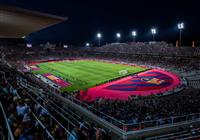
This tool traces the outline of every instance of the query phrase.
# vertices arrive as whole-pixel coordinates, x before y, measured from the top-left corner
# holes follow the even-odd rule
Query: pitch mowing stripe
[[[121,77],[118,72],[122,70],[128,70],[129,72],[128,74],[132,73],[132,74],[140,71],[144,71],[145,69],[146,68],[135,67],[122,65],[120,64],[115,64],[104,62],[95,61],[91,61],[81,60],[83,61],[63,62],[50,62],[38,64],[38,66],[42,69],[38,71],[34,71],[33,73],[38,73],[42,74],[47,73],[51,73],[64,79],[68,79],[66,80],[73,84],[72,85],[72,86],[65,88],[63,88],[63,90],[70,91],[85,89],[92,87],[96,85],[107,81],[113,79]]]
[[[53,71],[48,68],[44,66],[43,65],[43,69],[46,70],[46,73],[50,73],[54,75],[58,76],[67,81],[71,83],[72,84],[77,84],[75,85],[80,86],[84,83],[80,82],[80,80],[72,78],[68,76],[69,77],[65,77],[68,75],[62,73],[58,71],[53,70]]]
[[[106,71],[102,69],[101,70],[99,69],[96,71],[94,71],[95,68],[94,67],[90,67],[86,66],[82,65],[82,66],[80,65],[79,68],[83,68],[81,67],[83,66],[85,67],[84,68],[81,72],[81,74],[82,76],[84,72],[86,76],[90,76],[89,75],[95,78],[99,77],[98,75],[100,74],[101,76],[100,77],[107,76],[105,77],[119,76],[117,71],[117,73],[115,73],[111,72],[113,71]],[[57,67],[62,68],[64,69],[63,65],[61,63],[60,65],[62,65],[62,66],[58,66],[57,64]],[[101,72],[104,71],[103,73]],[[87,73],[90,72],[92,73]],[[104,77],[103,79],[105,79]],[[94,75],[95,74],[97,75]]]
[[[61,71],[62,73],[71,74],[76,73],[76,69],[75,69],[72,67],[63,67],[65,68],[61,67],[60,66],[60,65],[56,63],[57,64],[50,64],[45,66],[48,67],[58,71]],[[71,73],[72,72],[74,73]]]
[[[129,69],[128,66],[119,65],[118,67],[118,64],[107,64],[106,68],[104,65],[103,65],[105,63],[102,63],[102,65],[101,64],[100,66],[101,62],[99,62],[100,64],[98,64],[91,61],[88,61],[92,63],[93,63],[91,67],[89,64],[90,63],[80,62],[82,63],[78,62],[80,63],[76,62],[77,63],[79,64],[77,65],[72,66],[78,68],[82,68],[82,66],[86,66],[85,67],[84,69],[91,68],[93,72],[95,68],[96,70],[98,66],[99,67],[102,67],[100,68],[105,67],[104,72],[108,72],[112,74],[114,70],[118,70],[119,72],[123,67],[123,70],[126,66],[127,68],[125,69],[129,70],[132,70],[133,68],[132,69],[131,65]],[[108,66],[110,66],[111,70],[105,70],[108,69]],[[63,65],[63,63],[64,62],[60,62],[58,63]],[[66,65],[66,61],[65,64],[64,65]],[[115,65],[114,67],[112,66]]]
[[[85,75],[90,76],[88,75],[93,76],[95,74],[97,75],[95,76],[93,77],[98,77],[99,74],[101,74],[101,76],[107,76],[111,77],[113,74],[114,76],[113,72],[109,71],[105,71],[105,69],[103,74],[102,71],[103,70],[97,69],[95,72],[95,67],[91,67],[87,65],[88,66],[84,65],[83,65],[76,66],[76,69],[73,69],[76,71],[78,69],[85,68],[81,70],[82,71],[78,70],[79,73],[81,73],[81,75],[85,73]],[[65,68],[64,64],[58,64],[57,67],[65,69],[63,68]],[[73,74],[74,76],[74,73]]]
[[[64,76],[62,77],[64,77],[70,74],[70,72],[69,74],[70,70],[69,71],[63,70],[57,68],[60,66],[56,65],[57,66],[51,65],[47,65],[49,66],[41,66],[44,68],[48,71],[49,70],[52,72],[56,73],[60,73],[60,74]]]
[[[49,65],[50,68],[53,68],[54,70],[58,70],[61,71],[60,69],[61,67],[60,67],[56,64],[56,67],[54,68]],[[83,75],[83,72],[85,72],[87,76],[89,73],[88,73],[88,70],[87,71],[81,71],[81,75]],[[101,73],[101,77],[102,75],[109,76],[110,78],[111,74],[108,75],[108,74],[102,74],[102,69],[100,73]],[[94,68],[91,69],[90,72],[98,74],[98,73],[97,73],[93,70]],[[70,70],[68,70],[65,68],[65,70],[67,70],[67,73],[66,74],[69,74],[69,71],[71,73]],[[107,71],[103,70],[104,71],[104,73],[106,73]],[[118,73],[117,74],[113,74],[113,75],[117,75],[118,76]],[[57,67],[59,67],[59,69],[57,69]],[[73,71],[73,75],[74,75],[74,71]],[[98,76],[94,76],[94,77],[98,77]],[[93,73],[91,76],[94,75]],[[62,71],[62,73],[65,73]],[[78,71],[78,74],[80,71]],[[100,71],[99,69],[98,71]],[[64,69],[64,67],[63,68]],[[52,65],[53,66],[53,65]],[[55,68],[56,68],[56,69]],[[84,69],[85,70],[85,69]],[[109,72],[110,73],[110,72]],[[112,72],[113,73],[113,72]]]
[[[94,78],[95,82],[97,79],[97,81],[102,79],[103,80],[109,78],[107,77],[112,77],[108,75],[105,76],[104,74],[104,76],[102,75],[99,76],[99,74],[93,75],[95,74],[88,74],[88,73],[87,71],[84,77],[83,72],[82,73],[81,70],[79,75],[73,75],[75,74],[71,75],[76,78],[80,78],[82,80],[93,81]],[[62,71],[60,70],[63,74],[65,73],[66,75],[69,74],[68,72],[66,73]],[[52,68],[54,69],[52,70],[57,70],[55,69],[54,68],[55,67],[50,67],[48,68]],[[60,68],[62,67],[59,67],[57,64],[56,67]],[[87,78],[88,76],[89,78],[90,79]],[[93,70],[92,72],[94,73]]]
[[[88,63],[92,64],[93,67],[100,66],[103,68],[109,69],[107,68],[113,68],[117,70],[118,69],[124,68],[124,66],[117,64],[119,65],[115,64],[108,63],[102,62],[97,62],[89,61],[86,63],[81,63],[84,64],[88,65]]]
[[[80,64],[74,67],[80,71],[81,68],[81,71],[87,73],[88,75],[88,72],[92,72],[97,73],[99,71],[94,71],[95,67],[91,67],[88,65],[84,65]],[[84,69],[83,70],[83,68],[84,68]]]
[[[72,70],[68,70],[70,69],[65,67],[65,66],[58,64],[56,65],[56,69],[57,69],[63,72],[63,70],[64,68],[67,72],[66,73],[70,72],[73,76],[78,78],[80,76],[78,75],[83,76],[84,73],[86,76],[93,76],[94,75],[94,77],[99,77],[98,76],[99,73],[98,73],[91,69],[86,69],[86,66],[85,68],[81,70],[73,68],[69,68]],[[79,68],[82,68],[80,65]],[[103,75],[108,76],[106,74]],[[94,74],[97,74],[96,76]],[[71,73],[72,72],[73,70],[73,73]],[[90,72],[92,73],[87,73]],[[77,73],[76,75],[74,74]],[[55,68],[54,69],[55,71]]]
[[[93,67],[92,69],[93,74],[94,72]],[[97,76],[94,76],[94,78],[97,78]],[[55,70],[57,70],[57,69],[58,68],[54,69]],[[57,63],[56,66],[58,67]],[[59,68],[58,70],[61,71]],[[89,74],[87,73],[86,71],[87,75]],[[68,69],[68,71],[67,74],[69,71]],[[114,75],[116,75],[115,73]],[[51,66],[51,68],[52,68],[52,67]],[[63,71],[62,72],[63,74]],[[101,71],[101,73],[102,73],[102,72]],[[82,75],[82,74],[81,73],[81,75]],[[117,75],[118,77],[118,74]],[[101,74],[101,76],[102,76],[102,75]],[[110,75],[109,76],[110,78]],[[103,77],[103,79],[104,79],[104,78]]]
[[[68,70],[66,74],[64,71],[58,70],[57,69],[58,66],[56,64],[56,67],[51,66],[45,67],[46,66],[41,66],[47,70],[47,71],[51,71],[51,73],[55,73],[55,75],[58,75],[64,78],[64,79],[68,79],[69,81],[74,83],[74,81],[78,81],[73,79],[72,79],[68,77],[69,73],[69,72]],[[82,77],[81,73],[80,76],[76,75],[78,76],[74,76],[73,74],[73,77],[78,79],[79,78],[79,80],[84,80],[82,79],[81,79],[81,75]]]
[[[123,66],[119,68],[115,69],[117,68],[113,68],[113,66],[109,66],[113,69],[108,69],[106,66],[105,69],[103,67],[102,69],[103,65],[100,66],[102,68],[100,69],[101,68],[97,69],[97,67],[99,67],[97,64],[94,68],[94,66],[88,66],[88,62],[87,64],[85,63],[83,64],[79,64],[79,66],[77,67],[82,68],[82,66],[86,66],[84,68],[84,70],[88,69],[88,71],[95,72],[95,73],[97,72],[93,70],[96,69],[99,71],[104,71],[104,73],[105,71],[105,75],[108,75],[108,74],[106,74],[107,73],[109,73],[110,76],[111,75],[116,75],[117,74],[118,76],[118,72],[114,73],[112,72],[115,71],[119,71],[123,68],[122,67],[124,68],[126,66]],[[130,68],[126,68],[127,71],[128,69],[131,73],[133,71],[134,73],[133,69],[134,71],[133,67],[130,66]],[[101,74],[103,73],[101,72],[100,72]]]

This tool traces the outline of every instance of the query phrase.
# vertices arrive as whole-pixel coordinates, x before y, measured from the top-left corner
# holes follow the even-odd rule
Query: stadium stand
[[[169,56],[198,56],[199,54],[199,49],[197,46],[196,48],[188,47],[177,48],[170,45],[165,42],[148,43],[138,42],[134,43],[134,42],[129,44],[123,43],[117,43],[107,44],[99,48],[95,48],[91,49],[94,51],[103,52],[114,52],[121,53],[146,54],[152,55]]]
[[[17,84],[15,79],[17,75],[14,75],[12,71],[3,70],[6,71],[6,79],[4,80],[5,77],[1,77],[2,85],[1,97],[1,101],[4,106],[9,106],[6,114],[8,114],[8,122],[11,118],[13,122],[9,124],[13,130],[13,134],[15,139],[22,139],[28,137],[36,139],[43,139],[44,137],[47,139],[68,139],[72,140],[79,139],[83,139],[85,136],[85,139],[95,139],[97,136],[94,132],[98,133],[98,137],[105,137],[105,135],[101,135],[106,132],[98,127],[93,128],[93,124],[86,123],[81,117],[76,114],[74,110],[72,110],[68,107],[60,107],[63,105],[51,98],[52,99],[45,98],[46,96],[40,94],[40,96],[33,93],[16,85]],[[12,80],[12,84],[4,85],[9,82],[7,81],[11,82]],[[8,72],[12,75],[7,76]],[[13,126],[16,125],[16,127]]]
[[[175,131],[177,132],[168,133],[170,134],[165,134],[158,136],[146,138],[146,140],[156,140],[154,139],[159,140],[175,140],[173,139],[182,140],[191,139],[195,139],[199,138],[200,134],[199,127],[193,127],[192,125],[188,128],[180,128],[182,129]]]
[[[17,139],[26,137],[30,138],[41,139],[45,137],[47,139],[67,139],[71,140],[76,139],[94,139],[99,140],[104,139],[109,140],[112,136],[116,139],[125,139],[133,137],[144,138],[148,140],[157,139],[192,139],[199,138],[200,132],[198,122],[200,118],[199,102],[200,98],[200,69],[200,65],[199,61],[200,51],[198,47],[195,48],[187,47],[176,48],[166,42],[148,43],[139,43],[118,43],[108,44],[101,47],[96,47],[87,49],[57,48],[50,51],[42,48],[26,48],[22,46],[20,51],[14,46],[9,47],[1,46],[1,68],[0,73],[1,97],[1,115],[1,119],[6,120],[7,124],[0,124],[0,130],[5,130],[9,131],[9,137]],[[28,72],[24,72],[24,65],[32,62],[48,60],[79,59],[81,58],[107,60],[112,60],[143,65],[153,68],[157,67],[162,68],[177,74],[183,79],[185,79],[185,83],[182,86],[186,89],[175,94],[171,94],[167,96],[149,96],[147,97],[133,96],[127,101],[114,101],[101,99],[88,103],[79,100],[79,92],[61,94],[38,79]],[[82,107],[82,111],[86,110],[91,112],[106,122],[108,122],[110,126],[119,128],[122,136],[120,138],[110,134],[107,130],[115,131],[112,129],[97,125],[95,121],[90,118],[90,114],[86,117],[80,114],[81,111],[65,102],[61,98],[72,102]],[[24,86],[20,85],[20,79],[26,79],[28,83],[35,85],[34,89],[36,92]],[[167,126],[167,130],[158,134],[151,133],[150,135],[144,132],[157,129]],[[182,123],[188,126],[171,129],[174,125]],[[0,131],[0,137],[8,138],[7,132]],[[50,92],[56,92],[57,96],[54,95]],[[197,125],[191,125],[192,122]]]

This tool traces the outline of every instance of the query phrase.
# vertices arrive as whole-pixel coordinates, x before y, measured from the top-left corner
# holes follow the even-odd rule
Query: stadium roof
[[[0,5],[0,38],[21,38],[30,34],[30,33],[38,31],[51,26],[62,22],[68,19],[65,17],[56,16],[44,13],[28,10],[10,6]]]

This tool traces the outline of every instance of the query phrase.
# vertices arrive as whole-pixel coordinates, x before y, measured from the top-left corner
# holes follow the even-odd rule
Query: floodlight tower
[[[181,48],[182,42],[182,31],[184,28],[184,23],[182,22],[183,23],[178,23],[178,26],[177,24],[179,31],[179,45]]]
[[[137,32],[136,31],[132,31],[133,41],[134,43],[135,41],[135,39],[137,35]]]
[[[151,31],[153,37],[153,41],[155,41],[155,36],[157,33],[157,32],[156,28],[152,28]]]
[[[121,34],[120,33],[116,33],[117,41],[118,42],[120,42],[121,36]]]
[[[102,35],[101,33],[97,33],[98,43],[98,44],[100,48]]]

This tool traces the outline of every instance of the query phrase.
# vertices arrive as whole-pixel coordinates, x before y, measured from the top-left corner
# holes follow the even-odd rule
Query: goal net
[[[119,70],[119,75],[122,76],[129,74],[128,73],[128,71],[126,70],[121,70],[120,72]]]

